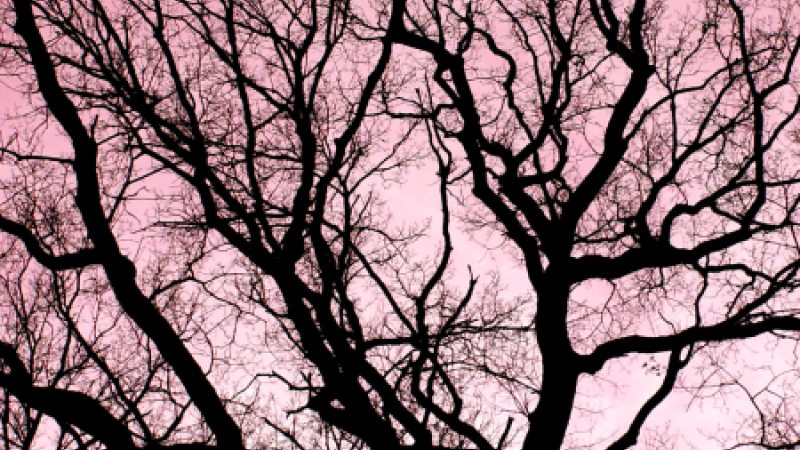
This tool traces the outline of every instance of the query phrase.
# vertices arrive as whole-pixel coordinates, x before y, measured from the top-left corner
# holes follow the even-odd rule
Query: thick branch
[[[79,250],[73,253],[60,255],[54,255],[46,251],[41,245],[38,238],[28,229],[21,224],[0,216],[0,230],[4,231],[20,239],[25,246],[29,254],[34,257],[39,264],[51,270],[57,271],[80,268],[100,263],[99,252],[95,249],[91,248]]]
[[[123,309],[154,343],[163,356],[168,360],[221,445],[233,450],[243,448],[241,432],[232,417],[228,414],[214,388],[206,377],[204,372],[186,348],[169,323],[141,291],[136,282],[136,269],[133,263],[122,254],[103,211],[97,172],[98,146],[83,124],[75,106],[67,96],[58,80],[54,66],[34,18],[31,1],[14,0],[16,23],[14,29],[25,41],[36,75],[39,89],[49,108],[71,140],[75,153],[75,169],[77,181],[76,203],[83,217],[89,236],[95,247],[102,249],[102,263],[117,299]]]
[[[717,342],[750,338],[765,333],[784,331],[800,331],[800,318],[788,316],[769,317],[759,321],[747,323],[726,321],[719,324],[705,327],[694,327],[672,335],[655,337],[649,337],[637,335],[625,337],[604,343],[597,347],[591,354],[581,357],[580,367],[583,372],[593,374],[598,372],[607,361],[632,353],[642,353],[649,354],[663,352],[692,345],[703,342]]]
[[[32,384],[30,375],[11,344],[0,342],[0,359],[11,369],[6,373],[0,373],[0,387],[6,389],[22,403],[51,417],[60,423],[72,425],[88,433],[100,441],[110,450],[135,450],[131,431],[115,417],[99,404],[97,400],[83,393],[48,387],[37,387]]]
[[[688,362],[691,356],[691,348],[685,359],[681,357],[682,349],[677,349],[671,353],[665,375],[661,385],[657,391],[649,398],[637,413],[629,428],[624,435],[607,448],[607,450],[624,450],[636,444],[643,425],[645,421],[650,414],[669,394],[674,386],[679,372]]]

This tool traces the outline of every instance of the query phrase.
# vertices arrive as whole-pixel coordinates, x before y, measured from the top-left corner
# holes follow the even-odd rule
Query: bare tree
[[[0,361],[0,440],[5,449],[182,449],[533,449],[691,446],[694,429],[675,442],[648,417],[670,397],[695,405],[715,404],[731,425],[713,436],[720,448],[792,448],[800,444],[800,411],[796,411],[797,333],[800,329],[798,211],[800,200],[800,68],[800,7],[792,0],[705,0],[676,5],[654,0],[420,1],[277,0],[2,0],[2,76],[7,103],[0,161]],[[576,432],[601,413],[581,403],[581,395],[600,395],[655,374],[660,383],[614,431]],[[528,294],[507,291],[509,263],[474,270],[461,257],[477,244],[523,269]],[[411,207],[428,220],[403,220]],[[423,197],[402,198],[412,188]],[[766,383],[749,381],[768,372]]]

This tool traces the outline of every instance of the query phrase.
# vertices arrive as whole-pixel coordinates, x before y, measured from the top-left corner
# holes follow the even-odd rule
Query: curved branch
[[[25,245],[26,249],[31,256],[35,258],[38,263],[47,268],[54,271],[59,271],[80,268],[100,263],[100,256],[98,251],[93,248],[82,249],[70,254],[54,255],[46,251],[41,245],[38,238],[28,229],[20,223],[11,220],[4,217],[0,216],[0,230],[12,235],[19,239]]]
[[[642,353],[647,354],[658,353],[703,342],[717,342],[750,338],[766,333],[785,331],[800,331],[800,318],[790,316],[767,317],[757,322],[725,321],[716,325],[701,327],[694,327],[672,335],[655,337],[649,337],[637,335],[625,337],[604,343],[597,347],[591,354],[579,357],[582,372],[592,374],[597,373],[607,361],[632,353]]]
[[[606,449],[609,450],[624,450],[636,444],[643,425],[649,415],[670,393],[677,379],[677,376],[680,370],[687,365],[691,357],[692,348],[689,348],[686,358],[680,358],[683,348],[679,348],[671,352],[665,376],[661,386],[644,404],[638,412],[635,417],[626,433]]]
[[[30,374],[12,346],[8,343],[0,342],[0,359],[11,369],[6,373],[0,373],[0,386],[24,404],[53,418],[58,422],[72,425],[88,433],[100,441],[111,450],[135,450],[132,432],[114,416],[101,406],[97,400],[85,394],[51,387],[38,387],[33,385]]]

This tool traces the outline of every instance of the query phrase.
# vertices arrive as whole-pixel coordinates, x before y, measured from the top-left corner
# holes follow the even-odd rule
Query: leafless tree
[[[438,449],[681,448],[712,443],[691,429],[679,440],[650,415],[669,398],[727,415],[724,429],[709,430],[717,447],[787,449],[800,445],[800,412],[797,408],[800,246],[797,237],[800,171],[800,7],[795,0],[691,0],[674,6],[662,0],[395,0],[1,0],[0,61],[6,107],[0,146],[0,440],[5,450],[58,449]],[[617,392],[629,383],[651,386],[654,375],[660,382],[614,430],[580,431],[603,413],[583,399]],[[468,266],[470,250],[496,255],[496,267]],[[511,280],[525,292],[506,289]]]

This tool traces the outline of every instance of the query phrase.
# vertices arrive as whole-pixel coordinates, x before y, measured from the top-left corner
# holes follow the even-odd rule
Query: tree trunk
[[[578,376],[577,355],[572,348],[569,338],[566,321],[569,292],[569,284],[552,281],[545,286],[537,285],[538,304],[536,320],[536,335],[541,350],[543,379],[539,401],[535,409],[529,416],[529,430],[523,445],[523,450],[556,450],[561,447],[569,422],[575,395]],[[565,273],[551,266],[548,270],[550,276],[542,277],[546,280],[559,280],[553,273]]]

